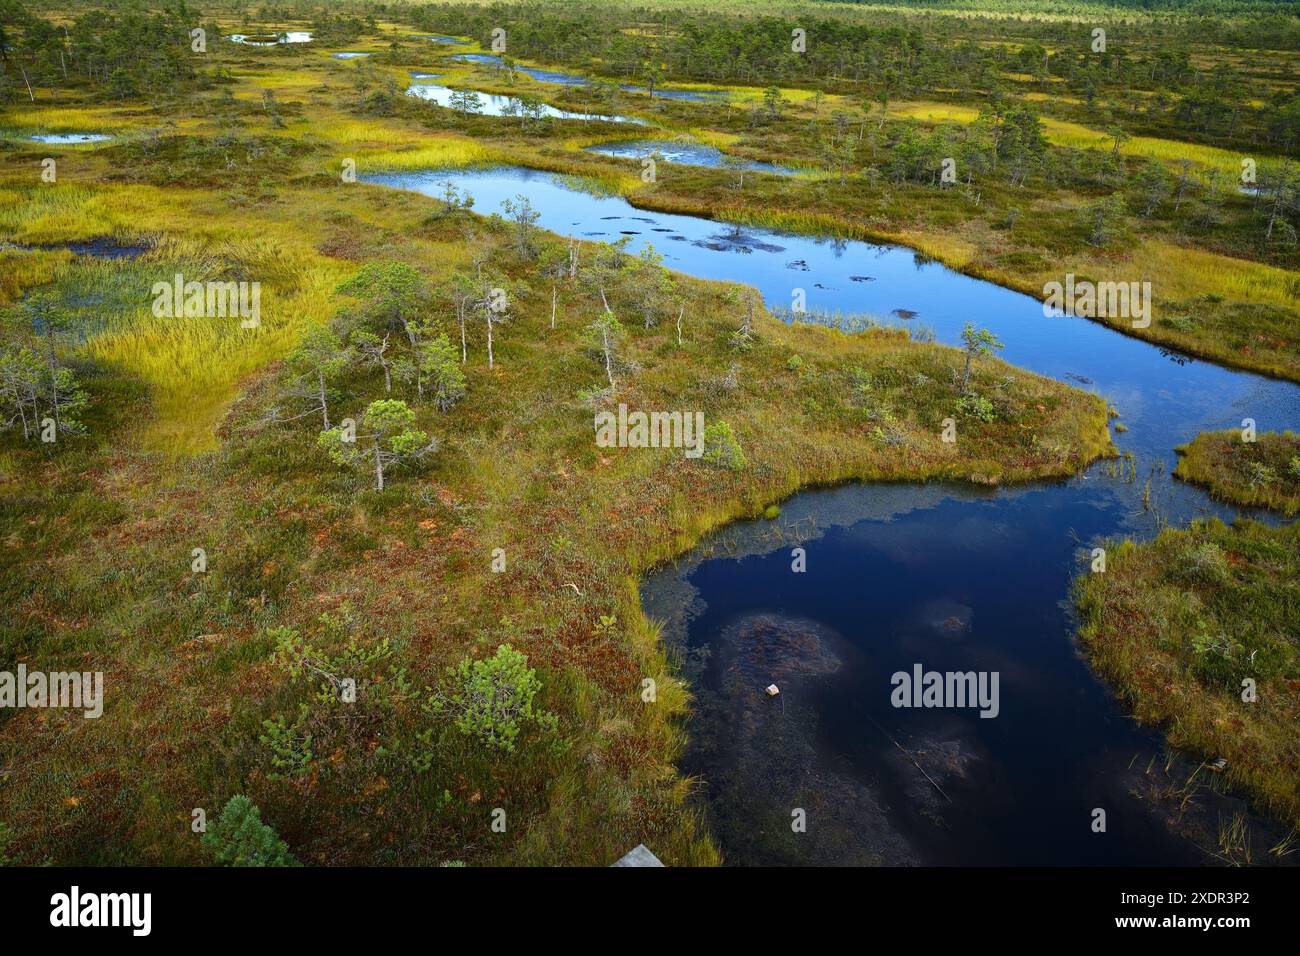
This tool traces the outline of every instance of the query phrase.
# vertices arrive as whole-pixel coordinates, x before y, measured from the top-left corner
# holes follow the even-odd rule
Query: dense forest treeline
[[[0,101],[30,96],[33,87],[65,85],[84,79],[100,84],[108,96],[124,99],[173,85],[194,83],[198,78],[190,51],[190,31],[200,25],[198,16],[181,2],[173,9],[154,13],[142,6],[117,4],[116,9],[90,11],[60,25],[30,12],[17,0],[0,0],[0,40],[4,69],[0,76]],[[215,24],[201,24],[215,33]]]

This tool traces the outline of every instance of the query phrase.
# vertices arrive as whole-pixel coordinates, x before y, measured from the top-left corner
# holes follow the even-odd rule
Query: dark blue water
[[[1155,736],[1136,730],[1075,652],[1059,602],[1079,565],[1068,529],[1086,541],[1123,524],[1123,504],[1079,484],[979,499],[957,494],[888,518],[860,520],[804,542],[808,571],[793,573],[790,549],[699,563],[685,579],[704,609],[688,623],[694,647],[713,644],[711,656],[693,676],[698,690],[694,737],[707,732],[714,742],[690,749],[682,769],[705,779],[713,798],[745,811],[719,814],[722,844],[733,860],[759,862],[986,864],[1193,864],[1203,860],[1191,845],[1169,837],[1146,807],[1129,795],[1135,753],[1141,766],[1159,749]],[[986,720],[973,710],[895,708],[891,704],[891,674],[919,664],[930,670],[999,673],[999,714]],[[807,807],[812,824],[803,847],[794,837],[765,846],[764,827],[780,832],[794,807]],[[881,822],[851,811],[867,800],[888,809]],[[1099,806],[1107,811],[1107,833],[1092,833],[1090,813]],[[907,848],[877,861],[871,855],[892,838]],[[646,611],[669,619],[675,610],[658,604],[651,587]],[[785,698],[777,705],[758,691],[774,680]],[[901,753],[894,741],[916,754],[933,784]],[[811,630],[816,647],[798,643]]]
[[[717,148],[697,143],[687,143],[670,140],[647,139],[600,144],[586,147],[587,151],[617,158],[640,159],[657,154],[670,163],[716,168],[724,166],[724,153]],[[742,164],[744,169],[781,175],[794,175],[796,170],[771,163],[756,161],[747,161]]]
[[[559,71],[524,66],[516,64],[513,69],[541,82],[573,86],[587,85],[588,79],[582,75]],[[473,53],[453,54],[449,59],[496,67],[502,63],[502,57],[493,54]]]
[[[680,101],[695,102],[716,102],[727,99],[730,95],[729,91],[716,89],[700,90],[687,90],[656,88],[652,91],[644,87],[632,84],[622,84],[618,87],[625,92],[640,93],[648,93],[653,97]]]
[[[787,307],[801,288],[810,308],[871,312],[902,325],[925,324],[942,343],[957,344],[965,322],[989,328],[1003,340],[1007,362],[1099,393],[1119,411],[1129,431],[1114,435],[1119,448],[1133,457],[1120,476],[1105,462],[1067,481],[997,489],[931,485],[857,485],[804,492],[783,503],[779,521],[734,524],[644,584],[646,613],[665,622],[665,640],[679,653],[697,696],[683,769],[703,778],[712,828],[728,860],[741,863],[1188,864],[1208,861],[1151,797],[1153,780],[1183,784],[1191,769],[1174,764],[1166,780],[1160,735],[1137,727],[1078,656],[1068,596],[1071,579],[1086,569],[1086,550],[1107,536],[1149,537],[1161,526],[1211,514],[1231,518],[1238,512],[1171,478],[1175,447],[1205,430],[1237,427],[1249,416],[1261,431],[1300,428],[1300,387],[1184,357],[1072,315],[1046,319],[1039,301],[955,272],[898,247],[733,227],[704,219],[638,210],[622,199],[572,191],[551,174],[511,168],[370,177],[372,181],[436,196],[449,178],[485,213],[522,191],[540,214],[540,225],[559,234],[606,240],[631,235],[633,252],[653,243],[674,269],[699,277],[749,283],[774,307]],[[1001,713],[985,720],[972,710],[894,708],[890,675],[917,665],[936,671],[998,671]],[[1246,809],[1244,803],[1204,792],[1188,805],[1213,829],[1215,816]],[[805,548],[807,571],[792,571],[792,546]],[[807,831],[794,834],[789,824],[796,809],[806,813]],[[1106,810],[1107,832],[1092,832],[1092,812]],[[782,687],[776,699],[761,691],[771,681]]]

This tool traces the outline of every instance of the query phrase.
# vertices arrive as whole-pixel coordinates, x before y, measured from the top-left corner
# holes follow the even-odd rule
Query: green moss
[[[1093,665],[1115,684],[1140,720],[1164,727],[1172,743],[1207,760],[1225,758],[1227,776],[1287,823],[1300,825],[1300,753],[1295,746],[1300,700],[1294,689],[1300,677],[1300,524],[1277,528],[1243,520],[1230,527],[1212,519],[1183,530],[1165,530],[1151,543],[1110,545],[1105,573],[1086,573],[1076,582],[1075,596],[1081,618],[1080,636]]]
[[[488,218],[446,211],[437,200],[339,181],[339,157],[437,157],[462,162],[502,157],[639,191],[640,179],[582,150],[565,123],[530,131],[491,117],[454,117],[399,98],[390,117],[360,115],[376,65],[337,64],[304,51],[212,50],[212,63],[239,68],[222,89],[134,105],[128,146],[84,153],[56,190],[34,183],[36,152],[1,169],[0,240],[25,243],[106,235],[150,238],[157,250],[138,262],[93,263],[48,253],[5,255],[0,306],[41,288],[65,299],[98,293],[80,367],[94,402],[84,418],[90,433],[52,454],[3,438],[0,594],[11,611],[0,624],[0,656],[51,666],[74,659],[130,676],[94,728],[97,768],[87,773],[85,722],[38,728],[28,713],[6,719],[6,743],[18,772],[0,790],[0,819],[22,822],[23,842],[63,864],[204,863],[203,848],[175,823],[177,807],[214,806],[245,791],[301,860],[358,864],[527,863],[605,865],[652,833],[655,853],[672,865],[718,862],[675,768],[688,701],[634,589],[639,576],[717,527],[810,485],[856,479],[1015,481],[1071,475],[1111,448],[1101,399],[992,359],[978,362],[971,388],[998,386],[997,420],[964,419],[956,447],[939,436],[958,399],[950,385],[960,354],[883,328],[856,334],[756,315],[754,339],[743,353],[726,347],[738,317],[722,286],[675,277],[673,294],[687,316],[680,347],[671,323],[627,322],[626,373],[612,395],[581,337],[595,302],[579,283],[558,282],[556,326],[550,324],[551,285]],[[466,231],[510,280],[512,316],[497,332],[495,368],[486,368],[483,328],[473,326],[455,406],[361,372],[339,377],[335,422],[390,397],[407,401],[439,452],[373,492],[371,475],[334,468],[316,445],[320,422],[287,410],[291,372],[279,366],[308,328],[329,322],[340,303],[333,291],[365,262],[402,261],[441,289],[455,271],[473,271]],[[850,176],[843,189],[750,176],[743,192],[723,187],[724,172],[683,169],[635,202],[876,238],[926,217],[958,223],[968,208],[918,186],[884,188]],[[555,714],[563,746],[522,738],[508,754],[425,716],[405,690],[436,685],[449,668],[506,643],[528,656],[539,709]],[[254,341],[204,339],[201,328],[151,323],[130,296],[174,264],[259,277],[284,305],[282,322]],[[623,399],[648,408],[702,408],[712,429],[707,462],[669,452],[593,447],[591,404]],[[325,658],[356,670],[363,693],[350,711],[275,665],[268,629],[283,626],[314,635]],[[669,105],[664,120],[738,130],[746,155],[785,161],[808,149],[805,117],[753,136],[729,107]],[[511,825],[500,840],[485,841],[484,807],[509,806]],[[459,353],[454,308],[443,297],[431,317]],[[310,705],[310,755],[289,731],[302,703]],[[276,751],[288,747],[300,777],[272,780]],[[193,548],[208,550],[209,571],[190,571]],[[354,648],[386,648],[382,669]],[[584,90],[563,90],[564,104],[582,109]],[[614,292],[611,307],[632,314],[626,293]],[[179,131],[153,139],[145,131],[171,122]],[[658,686],[654,707],[641,698],[647,678]],[[81,93],[69,93],[50,108],[73,109]],[[276,90],[277,111],[263,108],[262,90]],[[23,334],[18,320],[2,324],[6,338]]]
[[[1300,436],[1290,432],[1257,434],[1254,441],[1245,441],[1241,429],[1200,434],[1190,443],[1177,449],[1180,456],[1174,474],[1184,480],[1207,487],[1215,496],[1239,505],[1271,508],[1289,516],[1300,513],[1300,467],[1295,466],[1300,459]]]

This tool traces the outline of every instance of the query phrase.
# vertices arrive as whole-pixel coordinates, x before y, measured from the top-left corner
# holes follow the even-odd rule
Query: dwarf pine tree
[[[43,366],[38,356],[27,347],[6,349],[0,356],[0,428],[6,429],[21,424],[24,439],[30,439],[39,428],[40,409],[42,390]]]
[[[663,265],[663,256],[657,253],[652,245],[648,244],[644,250],[634,258],[628,285],[636,300],[636,307],[642,318],[644,328],[649,329],[658,323],[659,314],[671,294],[673,284],[671,273]]]
[[[478,660],[463,659],[451,673],[452,688],[449,695],[435,697],[431,703],[434,711],[450,711],[457,729],[467,736],[475,737],[490,747],[512,753],[522,730],[531,726],[546,734],[554,733],[559,723],[556,716],[535,706],[535,700],[542,687],[534,669],[528,666],[527,656],[503,643],[492,657]]]
[[[419,394],[423,397],[429,397],[441,411],[446,412],[465,394],[465,374],[457,358],[456,349],[444,333],[421,340],[414,350],[414,368]]]
[[[611,390],[616,386],[613,369],[617,361],[618,350],[625,334],[623,327],[612,311],[607,310],[585,328],[586,342],[599,356],[604,366]]]
[[[415,427],[415,414],[403,400],[378,400],[370,404],[363,416],[361,424],[365,432],[357,435],[350,427],[338,427],[321,431],[317,442],[337,464],[353,467],[373,467],[376,479],[376,491],[383,491],[386,469],[418,461],[437,450],[437,442],[425,432]]]
[[[356,317],[364,327],[376,332],[389,331],[402,331],[411,337],[410,325],[429,312],[432,306],[432,288],[423,273],[408,264],[397,261],[381,261],[366,264],[354,275],[339,286],[337,292],[360,299],[359,309]]]
[[[27,347],[12,347],[0,352],[0,430],[21,426],[25,440],[39,437],[46,442],[57,440],[57,434],[85,431],[79,417],[89,403],[89,395],[81,388],[74,371],[53,359],[43,358]]]
[[[1087,241],[1093,246],[1104,247],[1113,243],[1122,231],[1126,205],[1123,195],[1116,193],[1096,200],[1084,207],[1082,216],[1088,230]]]
[[[330,428],[329,410],[330,386],[346,369],[351,357],[338,334],[326,325],[318,325],[308,330],[299,346],[287,357],[286,363],[298,376],[290,384],[289,391],[293,397],[310,403],[309,413],[320,412],[324,428]]]
[[[226,804],[219,819],[211,824],[201,838],[202,844],[211,851],[220,865],[235,867],[289,867],[301,865],[290,853],[287,844],[281,840],[273,827],[261,821],[259,808],[245,795],[233,795]]]
[[[739,443],[730,425],[724,421],[716,421],[706,427],[703,437],[704,448],[702,458],[706,464],[729,471],[737,471],[745,466],[746,461]]]
[[[964,368],[960,386],[960,391],[963,396],[969,394],[969,384],[973,360],[976,356],[990,354],[995,350],[1003,349],[1003,344],[990,330],[982,328],[978,329],[970,322],[965,324],[961,334],[964,346]]]
[[[550,282],[551,300],[550,327],[554,330],[556,323],[558,283],[569,275],[571,264],[570,252],[563,245],[549,244],[542,249],[537,268],[540,275]]]

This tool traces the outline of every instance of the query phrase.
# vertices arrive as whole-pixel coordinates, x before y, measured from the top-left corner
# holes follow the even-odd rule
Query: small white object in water
[[[777,685],[773,683],[767,686],[765,690],[769,697],[774,697],[781,693]]]
[[[1217,772],[1221,772],[1226,769],[1227,763],[1226,758],[1220,757],[1209,763],[1208,766],[1213,770]]]

